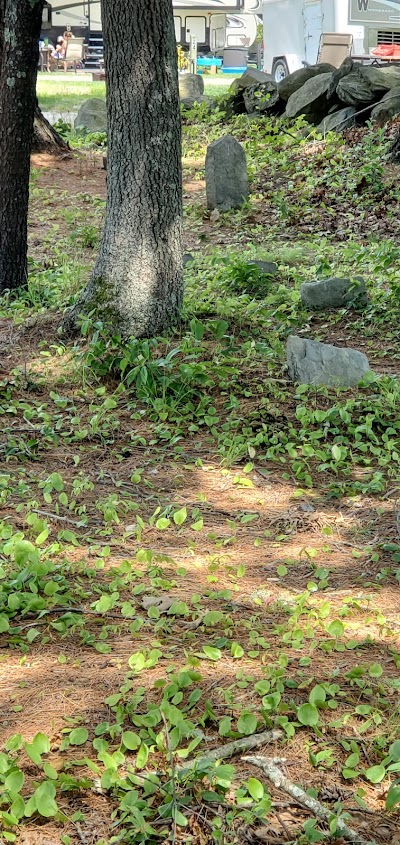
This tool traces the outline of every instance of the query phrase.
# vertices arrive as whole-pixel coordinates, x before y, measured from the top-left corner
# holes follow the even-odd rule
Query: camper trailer
[[[254,41],[257,28],[255,17],[261,10],[262,0],[173,0],[175,31],[177,43],[185,47],[189,46],[191,36],[195,36],[198,48],[207,51],[215,51],[226,46],[250,46]],[[88,41],[102,43],[101,0],[88,0],[84,2],[76,0],[51,0],[51,13],[52,25],[51,34],[54,39],[65,30],[71,30],[76,37],[83,37]]]
[[[321,33],[349,33],[353,39],[352,51],[355,56],[369,55],[371,51],[379,45],[387,45],[400,44],[400,0],[263,0],[264,55],[264,69],[278,81],[306,64],[314,64],[317,60]]]

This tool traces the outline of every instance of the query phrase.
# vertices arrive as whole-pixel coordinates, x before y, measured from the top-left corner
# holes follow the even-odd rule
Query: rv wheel
[[[272,75],[274,80],[278,83],[282,80],[289,75],[289,71],[287,63],[284,58],[279,58],[274,61],[272,68]]]

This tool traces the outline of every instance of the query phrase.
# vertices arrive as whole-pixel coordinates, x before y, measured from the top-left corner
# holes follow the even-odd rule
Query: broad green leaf
[[[333,459],[338,462],[341,458],[342,452],[341,447],[336,444],[335,443],[332,447],[332,453]]]
[[[313,726],[317,725],[319,720],[319,715],[318,710],[313,704],[307,703],[302,705],[298,708],[297,715],[298,720],[301,724],[309,726]]]
[[[279,564],[276,570],[278,575],[278,576],[283,577],[287,574],[288,570],[286,566],[282,564]]]
[[[350,754],[348,758],[346,760],[346,766],[349,768],[354,768],[359,765],[360,759],[360,754],[357,752],[353,752],[355,753]]]
[[[394,762],[400,762],[400,740],[395,740],[391,745],[389,749],[389,756],[391,761]]]
[[[250,735],[256,732],[257,726],[258,721],[255,715],[247,713],[248,714],[244,714],[238,719],[237,728],[240,733],[244,735]]]
[[[173,813],[173,816],[177,825],[181,827],[185,827],[188,823],[187,819],[182,813],[179,809],[175,809]]]
[[[6,779],[4,785],[5,790],[12,794],[18,793],[21,789],[24,783],[25,778],[23,772],[17,769],[9,773]]]
[[[56,769],[49,763],[45,762],[43,766],[43,769],[45,776],[51,780],[57,780],[58,778],[58,773]]]
[[[249,793],[254,800],[258,801],[262,799],[264,795],[264,787],[262,783],[258,779],[251,777],[247,782],[247,788]]]
[[[222,654],[221,650],[215,647],[208,646],[204,646],[203,649],[204,654],[211,660],[216,661],[217,661],[221,658]]]
[[[173,519],[175,524],[179,526],[181,525],[186,521],[187,517],[187,511],[186,507],[183,507],[183,508],[177,511],[173,514]]]
[[[144,654],[139,652],[140,653],[135,653],[131,655],[128,661],[128,664],[131,669],[137,672],[139,672],[144,668],[146,661]]]
[[[396,785],[392,785],[389,790],[386,799],[385,805],[386,809],[390,810],[397,805],[400,805],[400,784]]]
[[[382,765],[376,765],[366,770],[365,775],[368,780],[372,783],[376,784],[381,782],[384,778],[386,774],[386,768]]]
[[[55,816],[58,812],[58,808],[55,799],[56,790],[54,784],[49,781],[45,781],[36,789],[33,797],[34,799],[37,811],[40,815],[47,818]]]
[[[39,732],[35,736],[32,743],[25,743],[25,750],[28,755],[32,761],[37,765],[42,766],[41,754],[47,754],[50,750],[50,742],[48,738],[45,734]]]
[[[373,663],[369,668],[368,672],[369,672],[370,677],[377,678],[381,677],[383,673],[383,669],[381,665],[377,663]]]
[[[3,633],[9,630],[10,624],[9,626],[9,621],[8,617],[4,614],[0,614],[0,633]]]
[[[326,692],[324,688],[320,685],[314,686],[309,695],[309,700],[310,704],[316,705],[317,707],[322,704],[326,701]]]
[[[141,743],[140,737],[132,731],[127,730],[122,733],[122,741],[125,747],[129,750],[136,750],[140,747]]]
[[[88,739],[89,733],[86,728],[80,727],[81,728],[76,728],[72,730],[69,736],[69,741],[71,745],[82,745],[86,743]]]
[[[170,519],[169,519],[165,517],[160,517],[156,522],[155,524],[157,529],[160,530],[165,530],[169,527],[171,523]]]
[[[217,624],[224,618],[224,614],[220,611],[208,611],[205,615],[203,621],[203,625],[209,626]]]
[[[136,761],[136,767],[141,770],[146,765],[149,754],[149,750],[148,746],[142,743],[137,754]]]
[[[223,717],[220,722],[219,725],[219,732],[220,736],[228,736],[231,731],[231,727],[232,719],[229,717]]]
[[[330,636],[337,638],[342,636],[344,632],[344,624],[339,620],[333,620],[327,627],[327,631]]]
[[[244,650],[240,644],[235,642],[231,644],[231,653],[232,657],[238,659],[242,658],[244,654]]]
[[[359,777],[360,773],[360,771],[345,767],[342,770],[342,776],[346,779],[350,779],[354,778]]]

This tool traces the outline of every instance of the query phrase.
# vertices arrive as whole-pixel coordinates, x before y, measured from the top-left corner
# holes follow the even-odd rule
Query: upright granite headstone
[[[221,211],[226,211],[230,209],[240,208],[249,195],[246,158],[244,150],[240,143],[231,135],[226,135],[210,144],[207,149],[205,170],[207,203],[208,209],[217,209]]]

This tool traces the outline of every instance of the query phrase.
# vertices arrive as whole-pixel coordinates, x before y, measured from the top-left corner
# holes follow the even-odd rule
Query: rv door
[[[210,45],[212,53],[225,47],[226,37],[226,16],[223,14],[213,14],[210,19]]]
[[[305,49],[305,58],[307,63],[311,65],[315,64],[317,60],[319,44],[322,28],[323,15],[322,10],[322,4],[321,0],[314,2],[305,2],[303,10]]]

